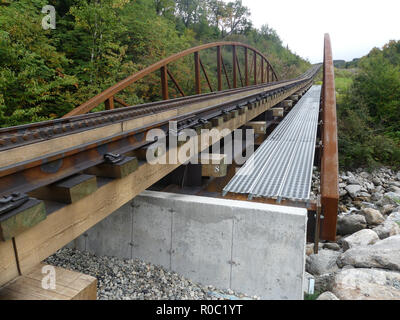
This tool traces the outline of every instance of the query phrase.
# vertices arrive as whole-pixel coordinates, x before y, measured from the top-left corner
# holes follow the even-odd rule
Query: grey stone
[[[306,269],[310,274],[315,275],[320,275],[337,271],[338,267],[336,261],[340,255],[340,253],[335,251],[323,249],[317,254],[313,254],[307,257],[306,264]]]
[[[352,248],[361,246],[365,246],[375,244],[379,239],[377,233],[369,229],[365,229],[357,232],[350,236],[343,239],[343,248],[345,251]]]
[[[349,269],[347,270],[343,270],[337,273],[332,284],[332,293],[341,300],[400,300],[400,273],[374,269]]]
[[[372,183],[373,182],[375,186],[380,186],[382,183],[380,179],[376,177],[372,179]]]
[[[388,215],[392,213],[396,208],[396,206],[392,204],[386,204],[388,205],[384,205],[382,209],[382,214],[384,215]]]
[[[400,204],[400,194],[392,192],[389,192],[384,194],[384,197],[389,200],[393,203],[393,202],[397,204]]]
[[[341,249],[340,246],[336,243],[325,243],[324,245],[323,243],[323,248],[326,249],[327,249],[335,251],[339,251]]]
[[[384,222],[385,220],[385,219],[381,213],[377,210],[370,208],[366,208],[361,211],[361,212],[365,217],[368,224],[371,225],[378,225]]]
[[[338,298],[331,292],[328,291],[323,293],[316,299],[319,300],[339,300],[339,298]]]
[[[315,277],[315,291],[320,292],[330,291],[332,287],[333,282],[335,277],[335,273],[328,273],[330,274],[325,274],[318,276]]]
[[[396,176],[396,179],[400,181],[400,171],[399,171]]]
[[[371,197],[372,202],[373,201],[377,201],[376,202],[381,200],[383,198],[383,194],[382,194],[378,192],[374,192]]]
[[[400,212],[397,211],[392,213],[388,216],[387,220],[393,221],[397,223],[400,223]]]
[[[400,227],[397,223],[392,220],[387,219],[384,223],[377,227],[372,230],[377,233],[377,234],[381,240],[400,234]]]
[[[338,218],[337,229],[337,233],[340,235],[345,235],[352,234],[367,227],[367,223],[365,217],[362,215],[355,214],[351,214],[349,215],[339,216]]]
[[[396,186],[391,186],[389,189],[389,191],[397,194],[400,194],[400,188]]]
[[[348,250],[339,257],[337,261],[339,266],[351,265],[358,268],[379,268],[397,271],[400,271],[400,234],[377,242],[373,245],[361,247],[356,247]]]
[[[346,188],[346,189],[352,198],[355,198],[361,190],[361,186],[360,185],[356,185],[352,184],[353,185],[348,185]]]

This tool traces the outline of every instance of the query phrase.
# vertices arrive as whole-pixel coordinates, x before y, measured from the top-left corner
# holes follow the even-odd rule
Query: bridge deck
[[[251,198],[259,197],[275,199],[279,202],[283,199],[298,201],[306,201],[310,200],[310,194],[319,114],[321,86],[313,86],[300,100],[288,115],[239,171],[224,189],[224,196],[228,193],[247,194]]]

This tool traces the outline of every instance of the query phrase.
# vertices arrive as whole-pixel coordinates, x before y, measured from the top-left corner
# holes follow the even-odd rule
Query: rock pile
[[[306,271],[315,278],[316,291],[323,293],[318,300],[355,300],[376,299],[383,300],[400,299],[400,172],[395,172],[387,168],[382,168],[372,173],[362,171],[341,173],[339,180],[339,186],[340,200],[336,243],[323,243],[318,255],[313,254],[311,245],[308,245],[306,264]],[[313,178],[317,177],[315,172]]]

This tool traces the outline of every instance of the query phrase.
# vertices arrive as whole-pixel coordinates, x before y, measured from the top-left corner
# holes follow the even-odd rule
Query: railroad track
[[[30,144],[53,139],[57,137],[70,135],[74,133],[90,130],[111,124],[162,112],[170,109],[181,108],[192,103],[229,95],[263,89],[261,93],[245,95],[236,100],[218,104],[204,108],[172,118],[166,119],[107,137],[91,141],[87,143],[17,163],[13,163],[0,168],[0,197],[8,197],[14,193],[24,194],[53,183],[105,162],[104,154],[125,154],[154,143],[146,140],[146,133],[152,129],[160,129],[169,135],[169,121],[177,121],[178,131],[188,128],[200,129],[209,126],[212,119],[223,116],[227,119],[235,112],[242,114],[246,108],[252,108],[261,101],[266,101],[299,86],[306,86],[320,69],[319,64],[297,79],[226,91],[221,93],[183,98],[172,101],[166,101],[78,116],[0,130],[0,155],[8,150]]]

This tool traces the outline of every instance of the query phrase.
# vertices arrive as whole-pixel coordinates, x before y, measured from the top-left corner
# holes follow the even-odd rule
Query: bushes
[[[399,51],[393,50],[393,47],[398,47],[398,43],[392,42],[383,48],[383,50],[373,49],[370,54],[359,61],[359,71],[355,77],[352,85],[338,101],[339,150],[340,156],[340,163],[342,167],[351,168],[364,166],[372,168],[382,164],[400,168],[400,69],[398,64],[391,62],[400,60],[392,55],[400,55]]]

